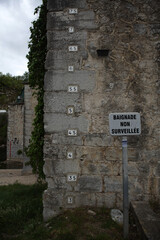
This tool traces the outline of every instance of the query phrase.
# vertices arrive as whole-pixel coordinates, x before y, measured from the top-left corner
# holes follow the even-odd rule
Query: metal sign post
[[[122,137],[122,160],[123,178],[123,235],[125,240],[128,236],[129,228],[129,209],[128,192],[128,163],[127,146],[127,137]]]
[[[123,181],[123,235],[125,240],[128,236],[129,230],[129,212],[128,183],[128,165],[127,144],[127,136],[138,135],[140,135],[141,131],[141,129],[140,114],[136,112],[130,112],[126,113],[110,113],[109,116],[109,122],[110,134],[113,136],[122,136],[122,161]]]

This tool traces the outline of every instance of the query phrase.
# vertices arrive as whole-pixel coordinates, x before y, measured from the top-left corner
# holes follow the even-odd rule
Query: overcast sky
[[[28,52],[28,44],[30,35],[30,31],[31,23],[36,17],[34,14],[34,9],[42,3],[42,0],[0,0],[0,72],[5,73],[3,74],[9,73],[16,76],[21,75],[26,71],[28,71],[27,66],[27,62],[26,55]]]

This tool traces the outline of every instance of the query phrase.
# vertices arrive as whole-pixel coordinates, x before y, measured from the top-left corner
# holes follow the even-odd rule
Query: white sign
[[[68,174],[67,179],[68,182],[73,182],[77,181],[77,175],[75,174]]]
[[[73,33],[74,31],[74,27],[69,27],[69,33]]]
[[[73,204],[73,197],[70,197],[70,195],[67,199],[68,204]]]
[[[136,112],[127,112],[125,113],[113,113],[109,114],[109,122],[110,134],[114,136],[123,136],[136,135],[140,135],[141,133],[141,129],[140,114]]]
[[[70,65],[72,66],[68,66],[68,71],[70,72],[74,72],[74,66]]]
[[[78,51],[78,46],[76,45],[72,45],[68,47],[69,52],[74,52]]]
[[[77,14],[78,13],[78,9],[76,8],[70,8],[69,10],[69,14]]]
[[[68,92],[74,93],[72,92],[78,92],[78,86],[76,85],[69,85],[68,88]]]
[[[74,106],[70,106],[67,108],[67,112],[69,116],[70,115],[74,114]]]
[[[77,130],[75,129],[69,129],[68,132],[68,136],[77,136]]]
[[[73,152],[67,152],[67,159],[73,159]]]

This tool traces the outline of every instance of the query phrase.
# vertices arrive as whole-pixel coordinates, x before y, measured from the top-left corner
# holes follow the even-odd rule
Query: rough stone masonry
[[[154,0],[48,0],[48,15],[47,26],[48,48],[46,63],[44,110],[45,141],[44,146],[44,170],[48,184],[48,188],[44,193],[43,199],[44,205],[44,220],[61,213],[62,209],[84,206],[101,206],[122,208],[122,157],[121,138],[109,136],[109,114],[116,112],[138,112],[141,116],[142,135],[128,137],[129,181],[129,199],[147,201],[151,198],[160,198],[160,74],[159,70],[160,64],[160,0]]]

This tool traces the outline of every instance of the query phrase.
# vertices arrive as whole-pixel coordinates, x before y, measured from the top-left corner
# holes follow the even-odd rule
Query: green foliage
[[[20,95],[21,92],[23,88],[23,83],[24,75],[22,76],[12,76],[12,75],[8,73],[9,74],[2,74],[0,71],[0,108],[3,109],[7,109],[8,105],[15,101],[18,95]]]
[[[21,155],[23,153],[21,149],[20,148],[17,152],[17,155]]]
[[[4,239],[3,237],[3,233],[8,236],[7,239],[12,239],[14,234],[15,235],[20,234],[22,230],[28,231],[28,227],[30,229],[32,224],[34,223],[39,224],[37,223],[42,221],[42,211],[43,207],[42,202],[42,194],[45,189],[46,189],[46,185],[41,185],[37,184],[29,186],[25,185],[17,184],[13,184],[15,185],[4,186],[0,186],[0,193],[1,191],[0,198],[0,239]],[[23,239],[25,238],[21,238],[19,239]],[[40,239],[42,238],[37,238]]]
[[[10,89],[18,91],[21,91],[23,86],[23,76],[12,76],[12,75],[8,73],[6,74],[2,74],[0,71],[0,88],[1,92],[4,88],[4,90],[6,89]]]
[[[43,4],[35,10],[35,14],[39,13],[39,18],[31,24],[34,24],[30,29],[31,33],[29,45],[29,52],[27,56],[28,60],[29,60],[28,64],[29,74],[29,82],[30,86],[35,90],[34,95],[37,97],[38,103],[35,109],[35,118],[33,123],[34,129],[31,138],[29,146],[27,150],[27,156],[30,157],[30,161],[27,164],[32,166],[33,172],[34,173],[38,174],[40,180],[45,178],[43,171],[43,163],[44,165],[43,156],[43,143],[44,136],[43,113],[43,106],[44,106],[43,102],[44,90],[43,91],[44,79],[45,69],[44,65],[46,56],[47,48],[46,30],[47,8],[47,0],[43,0]]]
[[[18,184],[6,186],[0,186],[0,239],[3,240],[38,240],[47,240],[51,239],[58,240],[79,240],[83,239],[90,240],[122,240],[122,229],[117,224],[105,225],[108,222],[112,222],[109,209],[103,208],[103,210],[96,208],[91,209],[97,214],[94,216],[88,213],[88,208],[79,208],[67,210],[63,212],[63,214],[53,218],[48,222],[44,224],[42,217],[42,212],[43,208],[42,203],[42,194],[47,186],[43,184],[37,184],[29,186]],[[135,238],[130,239],[137,239],[137,236],[135,234]]]

